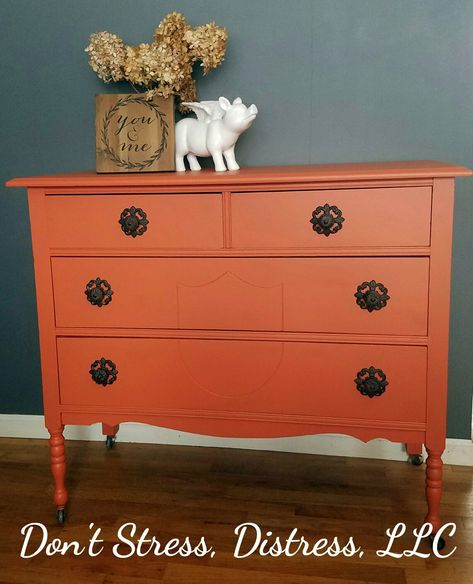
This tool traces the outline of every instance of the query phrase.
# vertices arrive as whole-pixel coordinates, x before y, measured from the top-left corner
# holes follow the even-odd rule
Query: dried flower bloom
[[[156,28],[153,41],[158,44],[163,43],[168,43],[174,45],[182,44],[184,40],[184,36],[187,31],[191,29],[182,13],[172,12],[166,16]]]
[[[134,85],[143,85],[147,86],[149,82],[149,77],[147,74],[147,66],[149,68],[149,45],[144,43],[136,46],[126,46],[126,55],[124,65],[124,78]]]
[[[226,29],[219,27],[213,22],[208,24],[199,26],[194,29],[187,32],[185,38],[189,45],[194,60],[201,60],[201,65],[204,69],[204,74],[206,74],[212,69],[217,67],[222,63],[224,59],[228,35]]]
[[[89,63],[92,68],[103,81],[107,82],[114,81],[118,81],[123,79],[123,66],[126,52],[123,40],[118,36],[105,31],[92,34],[89,39],[89,44],[84,51],[89,52]]]
[[[223,62],[228,36],[226,30],[213,23],[191,28],[182,14],[174,12],[167,15],[156,28],[152,44],[144,43],[134,46],[125,45],[119,36],[106,32],[93,33],[90,38],[90,43],[86,50],[90,55],[89,64],[102,80],[107,81],[127,80],[133,85],[141,86],[147,91],[146,98],[151,100],[154,95],[166,97],[177,94],[181,101],[197,101],[196,86],[192,78],[192,69],[195,62],[200,60],[205,74]]]
[[[197,101],[197,96],[196,85],[195,80],[189,79],[186,83],[181,89],[180,94],[179,94],[181,102],[193,102]],[[180,105],[179,108],[181,112],[190,111],[190,109],[184,106]]]

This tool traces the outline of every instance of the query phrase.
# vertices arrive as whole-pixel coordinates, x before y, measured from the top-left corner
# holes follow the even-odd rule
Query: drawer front
[[[431,190],[428,186],[403,188],[374,188],[343,190],[320,190],[295,192],[239,193],[232,195],[232,243],[235,248],[330,248],[339,247],[428,246],[430,241]]]
[[[427,258],[144,258],[52,258],[56,321],[58,327],[102,327],[292,331],[308,332],[419,335],[427,333],[427,315],[429,262]]]
[[[58,353],[61,405],[102,407],[111,412],[118,408],[145,408],[149,410],[177,410],[198,416],[198,412],[245,413],[261,413],[278,415],[342,417],[352,419],[382,421],[424,422],[426,398],[426,348],[397,346],[330,344],[294,342],[155,339],[92,338],[58,338]],[[379,394],[369,398],[366,392]]]
[[[223,244],[222,209],[220,195],[211,194],[187,195],[131,195],[50,196],[46,197],[48,228],[48,241],[51,248],[133,249],[156,248],[197,249],[210,249],[221,248]]]

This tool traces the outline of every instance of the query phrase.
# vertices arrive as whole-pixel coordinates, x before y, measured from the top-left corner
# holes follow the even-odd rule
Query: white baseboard
[[[117,439],[121,442],[164,444],[235,448],[317,454],[404,461],[406,457],[404,445],[379,439],[364,443],[352,437],[334,434],[268,439],[242,439],[218,438],[165,429],[138,423],[122,423]],[[48,438],[49,436],[44,426],[44,417],[39,415],[16,415],[0,414],[0,437],[31,438]],[[447,464],[473,466],[473,442],[465,439],[447,439],[447,445],[442,459]],[[65,437],[74,440],[102,441],[101,424],[97,424],[90,426],[66,426]]]

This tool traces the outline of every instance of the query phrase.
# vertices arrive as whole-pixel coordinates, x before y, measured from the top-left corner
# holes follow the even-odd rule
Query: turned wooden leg
[[[427,451],[428,455],[426,463],[426,495],[428,507],[428,513],[425,520],[433,525],[433,533],[436,533],[441,528],[441,522],[439,514],[442,489],[442,465],[443,465],[441,457],[443,451],[429,449],[427,446]]]
[[[416,465],[421,465],[423,461],[422,454],[422,443],[406,443],[406,450],[408,454],[408,460],[411,464]]]
[[[50,443],[50,451],[51,469],[54,481],[53,499],[57,509],[57,518],[59,523],[63,523],[65,516],[65,508],[68,498],[68,494],[65,485],[66,462],[63,432],[64,427],[62,426],[58,429],[48,429],[50,434],[49,445]]]
[[[102,432],[106,437],[106,445],[108,449],[112,449],[115,442],[116,433],[117,434],[119,429],[119,425],[112,426],[107,424],[102,424]]]

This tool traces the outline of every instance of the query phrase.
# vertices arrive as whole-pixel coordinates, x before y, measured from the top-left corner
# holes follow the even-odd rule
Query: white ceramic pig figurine
[[[220,97],[218,101],[188,102],[183,103],[197,114],[197,118],[185,118],[176,123],[175,134],[176,171],[186,171],[184,157],[187,156],[191,170],[197,171],[202,169],[196,157],[200,156],[205,157],[212,156],[216,171],[234,170],[238,170],[239,166],[235,160],[234,147],[241,133],[248,129],[256,117],[258,110],[254,104],[247,108],[242,102],[241,98],[236,98],[232,103],[224,97]],[[223,156],[227,164],[226,168]]]

